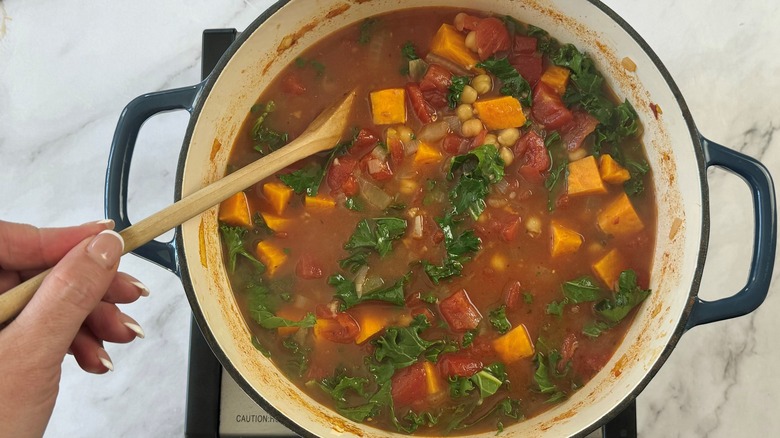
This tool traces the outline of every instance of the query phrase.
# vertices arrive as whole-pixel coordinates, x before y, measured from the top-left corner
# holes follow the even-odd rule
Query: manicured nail
[[[110,268],[114,267],[118,261],[124,249],[124,242],[121,236],[117,233],[111,230],[104,230],[94,237],[87,247],[87,252],[91,258],[105,267]]]
[[[125,314],[120,312],[119,315],[119,319],[122,324],[131,330],[135,333],[137,337],[142,339],[145,338],[145,333],[138,323],[138,322],[129,316]]]
[[[101,225],[108,229],[114,229],[115,227],[115,222],[111,219],[101,219],[103,220],[99,220],[85,223],[84,225],[90,224]]]
[[[100,347],[97,352],[97,355],[99,359],[103,366],[107,368],[109,371],[113,371],[114,369],[113,363],[110,358],[110,357],[104,348]]]
[[[131,281],[131,285],[132,284],[140,290],[140,295],[144,297],[149,297],[150,293],[149,289],[142,283],[138,281]]]

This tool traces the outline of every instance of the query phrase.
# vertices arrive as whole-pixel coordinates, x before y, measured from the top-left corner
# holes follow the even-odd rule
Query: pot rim
[[[619,15],[599,0],[584,0],[597,8],[611,19],[644,51],[663,78],[676,100],[691,138],[700,184],[702,205],[701,240],[687,302],[676,327],[658,358],[631,392],[600,418],[573,436],[583,437],[597,429],[623,411],[645,388],[667,360],[686,330],[687,323],[699,291],[708,247],[710,230],[709,196],[704,153],[700,135],[686,102],[668,70],[646,41]],[[177,249],[185,247],[181,224],[175,231],[175,244],[181,281],[195,320],[204,338],[222,366],[251,399],[294,433],[307,437],[317,436],[299,425],[279,411],[259,394],[232,363],[221,349],[197,301],[190,275],[186,253]],[[177,167],[173,199],[178,202],[182,197],[182,186],[185,166],[193,133],[207,97],[230,60],[239,49],[262,24],[292,0],[278,0],[251,22],[236,38],[220,59],[212,71],[202,83],[202,89],[195,101],[184,137]]]

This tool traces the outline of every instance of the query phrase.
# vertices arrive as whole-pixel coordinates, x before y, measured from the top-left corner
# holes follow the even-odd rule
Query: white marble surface
[[[205,28],[233,27],[241,29],[273,2],[267,0],[90,2],[2,0],[0,6],[0,218],[48,226],[78,223],[103,218],[103,184],[108,151],[117,118],[127,101],[142,93],[192,84],[199,80],[201,31]],[[642,35],[668,68],[685,97],[700,131],[710,138],[762,160],[776,176],[780,174],[780,108],[780,7],[774,0],[725,1],[611,0],[606,2]],[[775,403],[780,397],[780,379],[772,371],[780,361],[775,337],[780,327],[780,285],[775,281],[765,304],[750,316],[696,328],[684,336],[666,365],[638,399],[638,418],[641,437],[723,437],[771,435],[780,429]],[[117,369],[101,377],[81,373],[70,357],[65,360],[61,393],[46,436],[98,437],[179,436],[183,434],[189,309],[177,277],[135,257],[124,257],[121,268],[146,282],[153,294],[126,309],[146,329],[147,339],[108,347]],[[739,179],[721,171],[710,171],[712,236],[701,294],[705,299],[725,296],[741,287],[746,278],[753,224],[748,191]],[[187,118],[186,113],[171,113],[151,120],[142,130],[131,175],[130,212],[137,221],[172,201],[175,166]]]

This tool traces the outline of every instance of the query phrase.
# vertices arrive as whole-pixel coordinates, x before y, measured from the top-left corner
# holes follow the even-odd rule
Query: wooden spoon
[[[323,111],[300,136],[282,148],[181,199],[175,203],[121,231],[125,244],[124,253],[128,253],[178,225],[278,171],[302,159],[322,151],[332,148],[340,141],[348,123],[356,92],[352,90],[339,103]],[[51,268],[0,295],[0,325],[18,314],[30,300],[50,271]]]

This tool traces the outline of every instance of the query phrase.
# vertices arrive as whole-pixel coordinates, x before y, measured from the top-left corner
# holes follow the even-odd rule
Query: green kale
[[[369,43],[375,30],[378,20],[375,18],[367,18],[361,23],[359,31],[358,43],[365,45]]]
[[[442,279],[460,274],[463,268],[463,264],[471,259],[470,254],[479,250],[481,242],[479,238],[475,235],[473,230],[466,230],[459,234],[455,234],[454,227],[455,223],[452,215],[448,215],[437,221],[444,235],[445,250],[446,254],[441,266],[434,265],[426,261],[422,262],[424,270],[431,280],[437,285]]]
[[[342,301],[341,310],[345,310],[365,301],[370,301],[375,300],[388,302],[402,307],[405,303],[404,287],[410,278],[410,274],[405,275],[390,286],[365,292],[362,295],[358,296],[355,284],[351,281],[346,279],[340,274],[336,274],[329,277],[328,284],[335,286],[336,290],[335,296]]]
[[[511,328],[511,324],[508,320],[506,314],[506,305],[503,305],[498,308],[490,311],[489,316],[489,320],[491,324],[498,332],[503,334],[508,332]]]
[[[359,212],[363,210],[363,206],[359,199],[355,197],[347,197],[345,201],[345,207],[350,210]]]
[[[235,271],[237,256],[241,255],[253,264],[259,273],[265,272],[265,265],[254,257],[245,247],[243,239],[247,232],[246,228],[236,227],[221,223],[219,228],[226,246],[227,250],[228,265],[231,272]]]
[[[528,36],[537,37],[537,50],[541,53],[549,56],[556,52],[559,48],[558,42],[550,36],[548,32],[541,28],[529,24],[528,29]]]
[[[627,160],[625,164],[630,174],[631,178],[624,183],[624,189],[627,195],[632,197],[641,194],[644,190],[644,175],[648,173],[650,169],[646,161],[642,160],[641,161]]]
[[[297,194],[307,193],[305,194],[312,197],[317,195],[321,183],[324,176],[324,168],[318,164],[312,162],[300,169],[287,174],[282,174],[278,176],[281,181],[289,187]]]
[[[562,316],[564,307],[567,303],[565,298],[559,302],[553,301],[548,304],[546,308],[546,313],[551,315]]]
[[[523,301],[528,304],[529,304],[533,303],[534,299],[534,295],[532,293],[528,292],[524,292],[523,295]]]
[[[557,387],[552,380],[548,370],[548,366],[545,360],[545,356],[542,352],[537,350],[537,353],[533,359],[537,366],[537,369],[534,375],[534,381],[536,382],[539,392],[543,394],[551,394],[546,403],[552,403],[566,398],[566,394]]]
[[[526,107],[532,106],[531,89],[529,84],[509,62],[507,57],[498,59],[492,58],[478,63],[477,67],[483,68],[497,77],[502,82],[502,86],[499,91],[503,95],[509,95],[519,100]]]
[[[354,273],[358,271],[361,267],[368,264],[368,260],[369,252],[366,250],[357,250],[359,251],[354,251],[347,257],[339,261],[339,266],[343,269],[348,270]]]
[[[475,338],[477,334],[476,330],[467,330],[463,335],[461,344],[462,348],[465,348],[472,344],[474,339]]]
[[[490,185],[499,182],[504,176],[504,164],[498,153],[497,148],[493,145],[482,145],[466,154],[453,157],[447,177],[450,180],[454,179],[456,173],[460,173],[460,177],[448,196],[452,204],[452,211],[454,215],[468,213],[475,221],[486,207],[485,198],[489,192]]]
[[[642,289],[637,284],[636,274],[632,269],[621,272],[618,282],[618,289],[613,298],[603,300],[596,304],[594,308],[598,315],[609,322],[616,323],[625,318],[630,311],[650,295],[651,291]]]
[[[601,296],[601,290],[592,278],[588,276],[584,276],[577,279],[568,281],[563,283],[562,286],[563,293],[568,302],[577,303],[597,301]]]
[[[247,286],[248,308],[251,318],[262,327],[266,329],[274,329],[282,327],[302,327],[306,328],[315,326],[316,319],[313,314],[309,313],[299,321],[293,321],[289,319],[276,316],[270,303],[271,299],[271,289],[263,283],[251,283]]]
[[[341,406],[345,405],[347,401],[345,395],[349,391],[353,391],[362,397],[366,397],[365,388],[369,382],[367,378],[363,377],[350,377],[346,375],[345,370],[339,368],[334,376],[325,378],[318,382],[319,387],[325,392],[330,395],[337,404],[337,406]]]
[[[390,327],[386,329],[385,334],[372,342],[376,348],[374,354],[375,360],[380,363],[386,360],[396,369],[404,368],[417,362],[421,354],[427,353],[431,349],[439,350],[441,346],[449,343],[444,340],[429,341],[420,337],[420,333],[429,327],[430,324],[424,315],[416,315],[409,326],[405,327]]]
[[[455,108],[459,104],[461,96],[465,86],[469,84],[469,76],[453,76],[451,80],[451,84],[448,89],[449,91],[447,97],[448,102],[450,108]]]
[[[283,346],[290,351],[291,356],[284,365],[290,372],[299,377],[303,376],[308,368],[309,364],[309,355],[311,352],[311,348],[303,347],[291,338],[287,338],[282,343]]]
[[[289,134],[275,131],[267,127],[264,123],[269,115],[275,110],[275,103],[269,100],[265,105],[261,104],[254,105],[251,110],[252,113],[260,112],[250,132],[251,137],[255,142],[254,149],[258,152],[264,155],[272,152],[278,149],[282,146],[287,143]]]
[[[415,47],[411,41],[407,41],[401,48],[402,56],[410,61],[419,59],[419,56],[417,55]]]
[[[363,248],[372,249],[378,252],[380,256],[385,257],[392,249],[392,241],[402,237],[406,229],[407,224],[406,220],[393,217],[383,217],[385,218],[363,219],[358,223],[355,230],[349,240],[344,246],[345,249],[352,250]]]
[[[593,338],[597,338],[604,332],[612,328],[614,324],[607,323],[602,321],[595,321],[588,324],[583,327],[582,333],[589,337]]]

